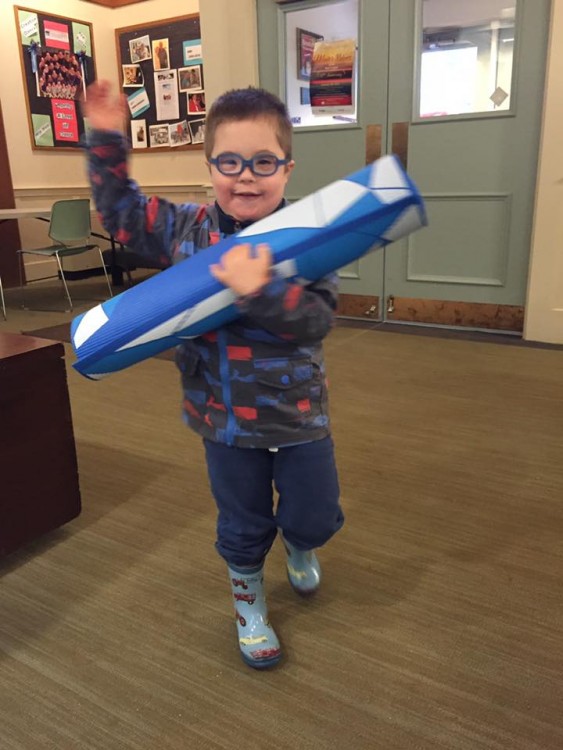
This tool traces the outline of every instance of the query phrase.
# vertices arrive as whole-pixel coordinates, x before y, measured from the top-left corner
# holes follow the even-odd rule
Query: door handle
[[[381,157],[382,149],[382,126],[379,124],[370,124],[366,126],[365,147],[365,161],[366,165],[370,164]]]
[[[392,124],[392,133],[391,150],[400,160],[405,170],[407,169],[408,163],[408,153],[409,131],[409,122],[396,122]]]

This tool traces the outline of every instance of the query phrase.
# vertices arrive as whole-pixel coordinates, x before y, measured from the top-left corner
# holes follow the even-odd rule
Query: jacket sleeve
[[[292,343],[299,345],[307,345],[324,338],[334,325],[334,315],[337,304],[337,275],[333,274],[306,286],[276,276],[257,293],[240,297],[236,303],[240,313],[246,315],[263,328]]]
[[[120,132],[92,130],[88,137],[86,148],[88,155],[88,172],[94,200],[101,222],[106,230],[119,242],[137,252],[166,265],[171,264],[175,254],[190,255],[193,248],[180,247],[178,239],[186,231],[186,222],[195,221],[201,207],[197,204],[176,205],[158,197],[149,198],[141,192],[136,182],[129,178],[127,161],[128,147],[124,137]]]

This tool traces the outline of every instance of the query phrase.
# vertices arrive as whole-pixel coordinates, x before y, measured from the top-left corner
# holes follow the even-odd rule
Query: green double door
[[[369,255],[340,271],[344,313],[377,319],[520,330],[526,292],[541,119],[550,4],[549,0],[312,0],[278,3],[273,0],[257,0],[260,72],[261,85],[282,95],[294,120],[294,156],[296,164],[287,196],[295,200],[357,169],[377,156],[393,152],[399,154],[425,199],[430,226]],[[303,34],[329,41],[351,36],[357,40],[356,113],[317,118],[306,104],[308,81],[299,79],[300,45]]]

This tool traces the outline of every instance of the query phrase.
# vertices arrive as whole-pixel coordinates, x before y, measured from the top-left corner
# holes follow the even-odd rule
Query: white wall
[[[86,185],[83,153],[58,152],[32,152],[25,98],[23,94],[23,83],[14,7],[18,5],[39,11],[53,13],[91,22],[93,26],[97,68],[98,76],[116,78],[116,60],[112,29],[109,22],[111,10],[80,0],[34,0],[30,3],[15,3],[10,0],[0,0],[0,27],[2,31],[2,43],[0,47],[0,67],[4,72],[0,79],[0,90],[13,184],[13,188],[74,185]]]
[[[22,190],[49,188],[87,187],[83,153],[32,151],[26,106],[22,91],[22,76],[14,10],[15,4],[93,23],[95,58],[98,78],[107,78],[119,84],[114,29],[199,12],[200,0],[152,0],[116,9],[110,9],[82,0],[34,0],[30,3],[0,0],[0,27],[2,31],[2,43],[0,47],[0,65],[4,73],[0,78],[0,99],[2,103],[15,194]],[[257,84],[257,53],[255,7],[252,0],[206,0],[200,4],[207,101],[212,101],[223,89]],[[132,176],[145,186],[208,184],[208,174],[202,151],[173,152],[134,154],[131,160]]]
[[[57,199],[90,195],[83,151],[34,151],[31,146],[26,105],[24,100],[19,46],[14,9],[16,5],[92,23],[97,77],[110,79],[117,88],[121,79],[117,67],[115,29],[200,12],[205,76],[206,98],[209,103],[225,89],[258,84],[256,16],[254,0],[206,0],[200,4],[199,0],[153,0],[116,9],[111,9],[81,0],[35,0],[29,3],[0,0],[0,27],[2,31],[0,50],[0,65],[5,74],[0,77],[0,90],[16,206],[50,205]],[[130,174],[150,194],[156,193],[177,202],[210,200],[209,177],[203,150],[131,154]],[[48,245],[47,224],[31,220],[19,221],[22,246],[30,248]],[[26,276],[30,280],[52,275],[53,261],[26,256]],[[100,265],[95,255],[80,255],[67,267],[77,270]],[[94,220],[93,231],[101,231],[100,225]]]
[[[524,335],[525,339],[563,344],[563,142],[561,124],[563,120],[563,0],[553,0],[551,33],[549,46],[542,135],[536,197],[536,203]]]

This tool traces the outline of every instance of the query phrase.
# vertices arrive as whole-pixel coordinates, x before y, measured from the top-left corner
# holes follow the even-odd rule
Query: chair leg
[[[23,277],[23,262],[24,262],[22,253],[20,253],[19,262],[18,264],[19,268],[20,292],[21,300],[21,305],[22,309],[26,309],[25,302],[25,287]]]
[[[67,283],[65,278],[63,269],[60,257],[58,252],[56,252],[55,255],[58,265],[61,278],[69,303],[71,313],[73,310],[73,306]]]
[[[99,246],[97,247],[99,253],[102,266],[108,287],[110,297],[113,297],[113,294],[110,281],[109,278],[105,264],[102,252]]]
[[[7,320],[6,309],[2,283],[1,276],[0,278],[0,298],[3,314],[4,320]]]

